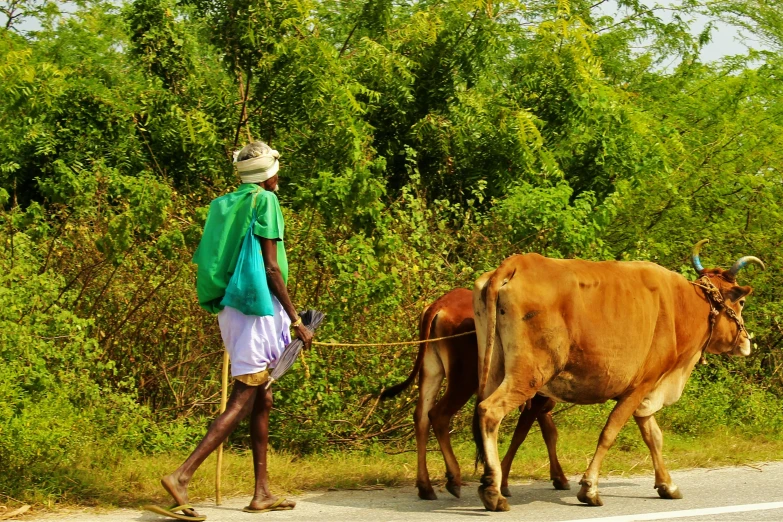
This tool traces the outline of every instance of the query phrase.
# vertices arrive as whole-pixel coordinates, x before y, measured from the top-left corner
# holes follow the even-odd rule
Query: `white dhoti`
[[[230,357],[232,377],[254,374],[274,368],[277,361],[282,354],[286,345],[291,342],[290,331],[291,320],[276,297],[272,294],[273,316],[248,316],[231,307],[225,307],[218,315],[218,319],[222,338]]]

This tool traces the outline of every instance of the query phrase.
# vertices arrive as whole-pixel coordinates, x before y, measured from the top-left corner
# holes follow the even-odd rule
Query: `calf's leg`
[[[550,477],[556,490],[570,490],[570,484],[562,469],[558,459],[556,450],[558,437],[558,432],[551,415],[551,411],[555,405],[555,401],[550,399],[542,412],[538,414],[537,419],[539,423],[544,441],[547,447],[548,454],[550,465]]]
[[[459,464],[454,454],[450,440],[449,427],[451,419],[466,403],[475,392],[472,386],[462,386],[463,383],[448,379],[447,388],[443,396],[429,412],[429,417],[445,461],[447,482],[446,489],[458,499],[461,495],[461,474]]]
[[[441,362],[433,350],[428,349],[424,361],[419,380],[419,398],[414,413],[414,428],[417,445],[417,476],[416,485],[418,489],[418,496],[425,500],[436,500],[437,498],[430,481],[427,466],[427,443],[429,435],[430,423],[429,413],[434,404],[444,376],[444,372]]]
[[[635,420],[641,432],[643,438],[650,451],[655,472],[655,488],[661,498],[668,499],[682,499],[682,494],[678,487],[674,485],[664,463],[662,454],[663,438],[662,432],[653,415],[645,417],[635,417]]]
[[[530,408],[521,408],[522,410],[510,444],[501,464],[502,477],[501,484],[501,494],[506,497],[512,496],[508,487],[508,479],[514,459],[519,448],[526,438],[532,425],[535,421],[537,417],[546,405],[549,399],[538,395],[532,399]]]

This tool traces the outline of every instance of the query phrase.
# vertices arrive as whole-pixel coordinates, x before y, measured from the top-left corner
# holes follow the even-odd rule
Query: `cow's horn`
[[[703,246],[709,242],[709,239],[703,239],[694,246],[692,250],[692,263],[694,268],[699,276],[705,270],[701,263],[700,258],[700,251]]]
[[[765,265],[759,258],[752,256],[744,256],[737,260],[731,268],[729,272],[736,277],[739,271],[749,264],[754,264],[758,266],[763,270],[765,270]]]

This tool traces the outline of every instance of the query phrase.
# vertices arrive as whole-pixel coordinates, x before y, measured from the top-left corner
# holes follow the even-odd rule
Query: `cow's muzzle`
[[[745,334],[741,336],[741,337],[733,348],[731,354],[737,356],[741,356],[745,357],[750,356],[752,351],[751,338],[753,336]]]
[[[745,339],[744,341],[739,343],[733,350],[732,355],[748,357],[751,353],[751,344],[749,340]]]

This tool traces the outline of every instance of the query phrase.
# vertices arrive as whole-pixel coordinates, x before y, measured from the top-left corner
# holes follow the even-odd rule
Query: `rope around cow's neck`
[[[322,342],[313,341],[311,345],[320,346],[343,347],[361,347],[384,346],[393,346],[416,345],[423,343],[437,342],[438,341],[461,337],[473,334],[475,334],[475,330],[469,331],[449,336],[420,340],[401,342],[385,342],[363,343],[344,343]]]
[[[702,276],[696,281],[690,283],[694,286],[701,288],[704,292],[707,301],[710,306],[709,326],[709,331],[708,336],[701,350],[700,364],[707,364],[706,359],[706,350],[712,338],[716,321],[719,314],[724,310],[728,317],[734,320],[738,328],[737,333],[732,343],[732,350],[734,350],[738,344],[741,333],[745,331],[747,336],[747,331],[742,320],[737,316],[733,309],[728,307],[719,289],[711,282],[707,276]]]

